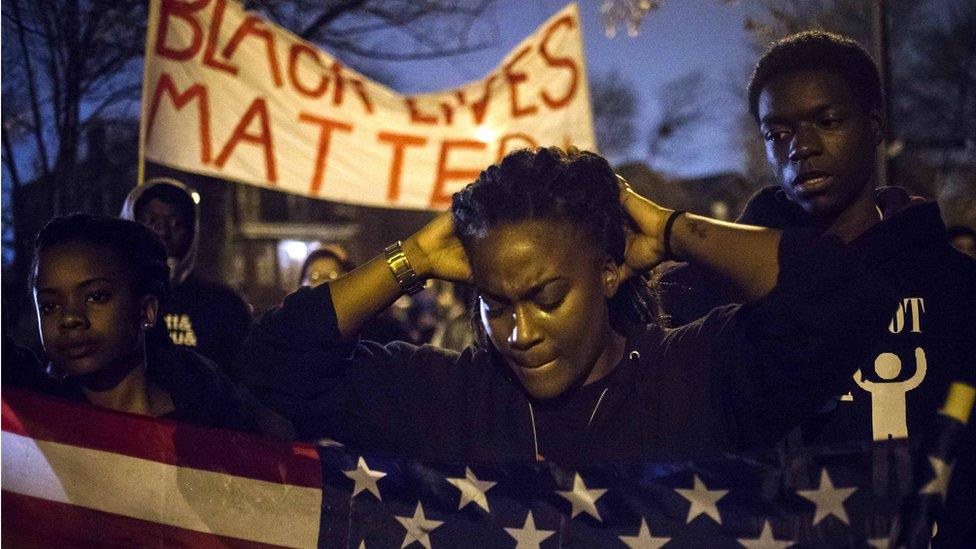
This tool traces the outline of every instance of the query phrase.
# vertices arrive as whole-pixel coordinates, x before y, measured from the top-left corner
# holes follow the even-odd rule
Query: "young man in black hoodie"
[[[193,191],[178,181],[168,178],[154,178],[132,190],[128,196],[122,210],[122,217],[148,225],[164,244],[167,252],[167,263],[170,269],[171,299],[161,312],[161,317],[174,346],[194,351],[214,361],[226,375],[235,381],[240,381],[240,375],[235,369],[235,359],[252,323],[250,309],[238,294],[225,285],[203,279],[194,271],[200,239],[200,215],[198,199]]]
[[[882,93],[877,68],[867,53],[852,40],[822,31],[797,33],[774,44],[758,62],[749,85],[749,105],[765,143],[768,160],[779,185],[761,190],[747,206],[739,221],[776,228],[804,227],[842,239],[854,254],[872,264],[897,288],[899,301],[882,340],[870,343],[869,359],[858,363],[851,349],[837,348],[838,355],[850,354],[851,370],[857,370],[842,391],[825,403],[819,414],[803,425],[800,442],[809,445],[835,442],[884,440],[908,437],[913,446],[921,443],[953,380],[974,380],[976,364],[976,261],[950,248],[937,204],[911,198],[903,189],[892,187],[874,188],[876,150],[882,139]],[[705,271],[684,265],[661,277],[665,314],[677,312],[674,326],[706,314],[711,307],[743,300]],[[673,301],[686,307],[668,306]]]

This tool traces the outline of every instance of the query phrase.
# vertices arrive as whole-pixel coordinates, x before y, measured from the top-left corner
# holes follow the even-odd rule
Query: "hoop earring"
[[[44,368],[44,372],[47,376],[55,381],[60,383],[66,381],[69,377],[69,373],[61,370],[55,367],[53,363],[49,361]]]

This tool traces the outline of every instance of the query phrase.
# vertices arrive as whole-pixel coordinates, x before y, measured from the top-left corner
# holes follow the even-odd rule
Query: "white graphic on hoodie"
[[[173,344],[178,346],[197,347],[197,338],[191,321],[188,315],[184,314],[166,314],[164,318],[166,323],[170,338]]]
[[[915,349],[916,371],[909,379],[901,381],[888,381],[896,378],[902,371],[902,360],[894,353],[883,353],[875,359],[874,367],[877,375],[884,381],[876,382],[865,380],[860,368],[854,375],[855,382],[863,389],[871,394],[873,440],[885,440],[893,438],[904,438],[908,437],[906,394],[920,385],[926,375],[927,365],[924,349],[919,347]]]

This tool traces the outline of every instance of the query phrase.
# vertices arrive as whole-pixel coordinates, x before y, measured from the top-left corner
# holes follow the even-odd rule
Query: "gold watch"
[[[405,255],[403,250],[401,241],[397,241],[385,249],[385,259],[399,285],[401,292],[411,296],[423,290],[425,286],[423,281],[418,277],[409,260]]]

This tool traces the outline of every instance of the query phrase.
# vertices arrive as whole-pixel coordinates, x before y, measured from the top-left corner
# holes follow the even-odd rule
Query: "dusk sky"
[[[744,100],[734,92],[743,88],[755,57],[743,27],[750,2],[727,3],[720,0],[663,0],[661,8],[648,13],[636,38],[628,37],[625,29],[620,25],[616,38],[606,37],[600,0],[581,0],[579,4],[584,34],[589,77],[591,82],[615,70],[632,83],[638,93],[640,113],[636,143],[631,154],[614,160],[643,159],[647,135],[658,115],[657,96],[660,85],[696,70],[701,71],[714,88],[715,116],[683,151],[674,161],[662,163],[661,168],[672,175],[691,176],[742,169],[742,154],[734,147],[735,117],[746,110]],[[497,46],[471,54],[419,62],[389,62],[380,65],[381,70],[395,76],[397,90],[406,93],[435,91],[482,78],[495,67],[510,50],[549,17],[567,4],[567,0],[500,0],[489,9],[486,23],[494,27],[490,33],[497,37]]]

